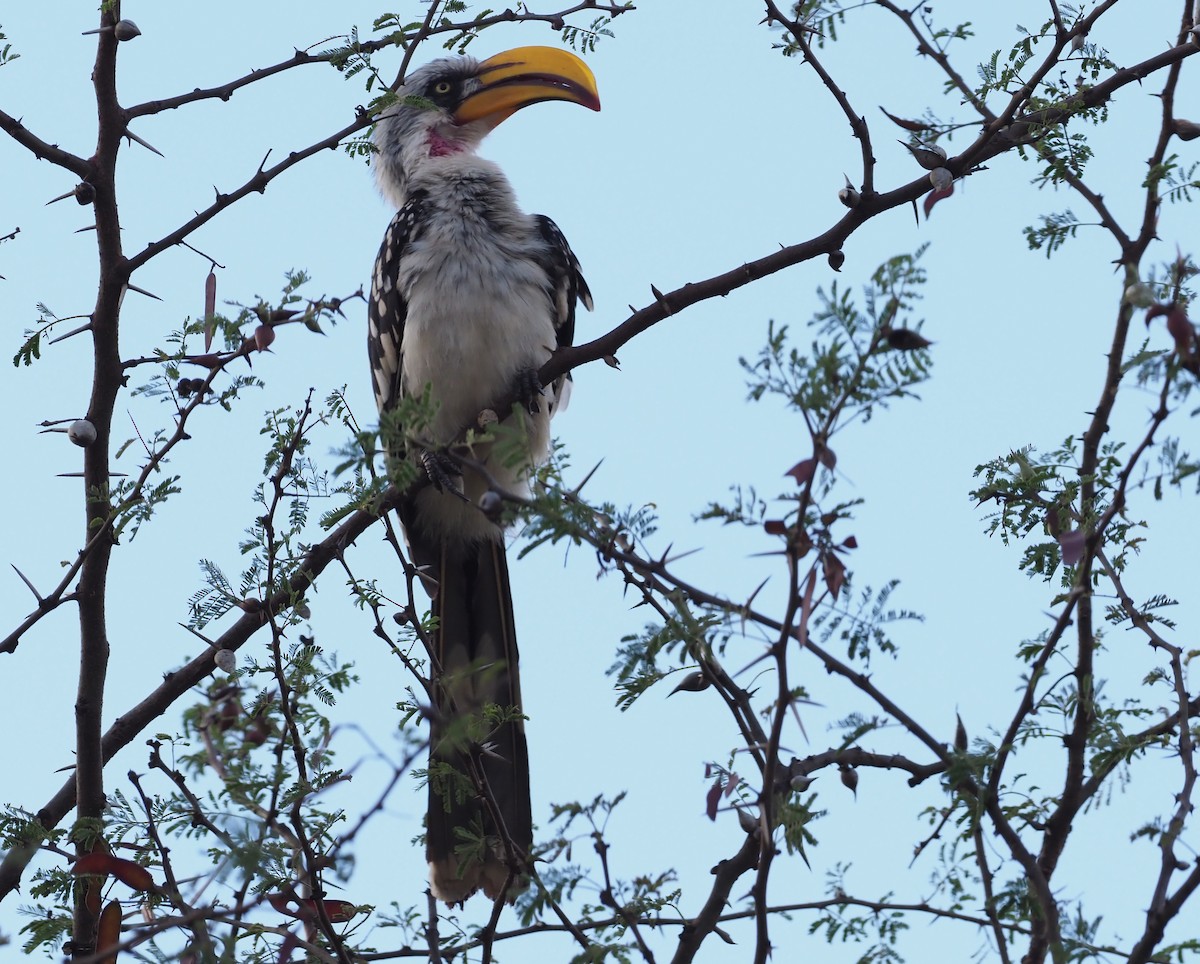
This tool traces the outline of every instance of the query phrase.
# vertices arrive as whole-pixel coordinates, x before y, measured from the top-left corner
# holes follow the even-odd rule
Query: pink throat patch
[[[429,148],[429,156],[434,157],[446,156],[462,152],[465,148],[465,144],[447,139],[431,128],[428,132],[427,141]]]

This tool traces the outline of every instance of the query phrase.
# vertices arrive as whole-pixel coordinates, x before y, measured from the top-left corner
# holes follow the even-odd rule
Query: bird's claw
[[[536,415],[539,409],[539,404],[544,387],[541,382],[536,369],[528,368],[518,371],[514,384],[514,393],[522,406],[531,415]]]
[[[423,451],[420,455],[421,464],[431,484],[440,492],[459,493],[459,488],[454,479],[461,477],[461,471],[458,465],[449,457],[443,453],[431,451]]]

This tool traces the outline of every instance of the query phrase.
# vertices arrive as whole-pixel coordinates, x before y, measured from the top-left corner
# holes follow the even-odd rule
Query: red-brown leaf
[[[718,807],[722,792],[722,782],[719,775],[706,795],[706,813],[711,821],[715,821]]]
[[[822,559],[823,573],[826,586],[832,597],[836,600],[845,581],[845,565],[833,552],[826,552]]]
[[[1086,533],[1081,530],[1074,530],[1060,534],[1057,538],[1062,554],[1063,565],[1075,565],[1080,562],[1083,557],[1086,541]]]
[[[930,125],[922,122],[905,119],[892,114],[880,105],[880,110],[892,121],[900,127],[908,131],[918,133],[928,131],[932,129]]]
[[[923,207],[926,218],[928,219],[935,204],[942,200],[951,196],[954,192],[953,183],[949,187],[939,190],[932,190],[926,195],[923,203]]]
[[[784,474],[793,477],[798,485],[804,485],[812,479],[816,468],[816,460],[812,458],[808,458],[797,463]]]
[[[1181,357],[1185,357],[1190,354],[1191,346],[1194,335],[1194,331],[1183,306],[1175,304],[1167,314],[1167,330],[1175,342],[1176,350]]]

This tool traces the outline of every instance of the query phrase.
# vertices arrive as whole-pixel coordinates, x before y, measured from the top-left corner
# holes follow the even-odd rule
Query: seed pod
[[[216,327],[215,311],[216,297],[216,278],[214,269],[210,271],[206,278],[205,289],[204,317],[205,321],[204,336],[204,349],[206,353],[210,351]]]
[[[932,170],[944,166],[947,159],[947,152],[938,144],[926,144],[921,142],[911,143],[900,141],[902,145],[906,147],[921,166],[927,170]]]
[[[883,332],[887,343],[890,348],[901,351],[912,351],[930,347],[933,343],[912,329],[884,327]]]
[[[266,350],[272,344],[275,339],[275,333],[272,326],[265,324],[261,324],[255,329],[253,337],[256,349],[261,352]]]
[[[683,679],[671,692],[669,696],[681,691],[692,692],[699,692],[708,688],[710,684],[708,680],[701,671],[695,671],[686,675]]]
[[[845,255],[843,250],[839,249],[829,253],[827,261],[830,267],[835,271],[840,271],[845,261]]]
[[[1200,137],[1200,125],[1195,122],[1180,118],[1175,118],[1172,122],[1172,132],[1182,140],[1189,141]]]
[[[856,770],[852,767],[846,764],[839,764],[839,773],[841,781],[847,788],[851,790],[855,797],[859,778]]]

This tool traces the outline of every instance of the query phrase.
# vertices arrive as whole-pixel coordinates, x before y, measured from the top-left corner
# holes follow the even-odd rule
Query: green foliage
[[[1040,226],[1023,228],[1030,250],[1039,250],[1044,248],[1048,258],[1070,238],[1074,238],[1079,228],[1083,226],[1070,209],[1060,213],[1044,214],[1039,216]]]
[[[887,905],[893,902],[894,895],[886,892],[875,903],[875,907],[847,900],[845,881],[852,865],[838,862],[826,875],[826,891],[831,897],[830,903],[818,914],[809,927],[809,934],[821,934],[827,943],[832,944],[836,941],[868,946],[857,959],[862,964],[899,964],[903,959],[896,950],[896,942],[908,927],[905,916],[901,911],[887,909]]]
[[[817,290],[822,306],[808,323],[819,335],[805,351],[789,343],[788,327],[770,322],[767,343],[755,360],[738,359],[748,377],[749,398],[757,401],[769,394],[780,396],[812,425],[822,426],[824,439],[857,420],[869,421],[877,407],[886,408],[891,400],[915,396],[912,389],[928,378],[929,356],[925,349],[910,351],[888,350],[887,332],[902,328],[919,331],[921,326],[903,324],[919,300],[927,275],[917,262],[928,246],[922,246],[914,255],[898,255],[878,267],[864,291],[865,310],[860,310],[847,291],[839,291],[836,281],[828,293]]]
[[[33,329],[26,329],[24,333],[26,339],[13,358],[13,367],[28,366],[41,357],[42,338],[56,325],[65,319],[61,319],[43,303],[37,303],[36,308],[39,318],[39,326]]]
[[[1152,189],[1164,199],[1172,203],[1184,202],[1189,204],[1192,200],[1192,192],[1200,189],[1200,179],[1197,179],[1197,172],[1200,168],[1200,162],[1182,163],[1178,155],[1170,154],[1159,164],[1151,165],[1143,186]]]
[[[20,54],[14,53],[11,43],[5,43],[0,48],[0,66],[6,65],[20,58]],[[8,39],[1,29],[0,32],[0,41],[4,41]]]
[[[365,73],[365,89],[369,92],[377,85],[387,88],[378,72],[372,64],[371,51],[363,47],[360,40],[357,27],[352,27],[345,43],[319,52],[321,56],[326,57],[331,65],[348,79]],[[395,45],[400,46],[406,33],[419,28],[420,24],[416,23],[398,31],[395,36]],[[377,20],[374,30],[379,31],[386,30]]]
[[[612,21],[612,16],[604,15],[594,19],[587,28],[579,27],[568,24],[563,25],[560,31],[565,44],[581,53],[595,53],[600,37],[611,38],[615,36],[609,26]],[[633,8],[632,0],[627,0],[627,8]]]
[[[899,621],[923,621],[923,616],[905,609],[897,610],[886,608],[890,597],[899,584],[899,580],[891,580],[875,593],[866,586],[858,596],[857,606],[850,608],[835,604],[815,616],[812,624],[823,646],[835,637],[844,644],[848,659],[869,664],[873,650],[895,656],[899,651],[887,635],[884,627]],[[844,597],[848,603],[850,596],[847,592]]]

